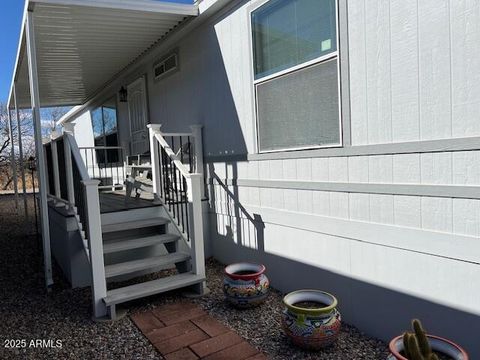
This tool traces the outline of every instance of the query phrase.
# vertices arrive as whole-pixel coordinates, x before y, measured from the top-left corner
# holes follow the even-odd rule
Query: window
[[[173,53],[168,56],[163,60],[157,63],[154,67],[154,76],[155,80],[159,80],[160,78],[164,77],[178,69],[178,58],[177,53]]]
[[[114,147],[118,146],[117,125],[116,98],[114,97],[101,106],[91,111],[92,125],[94,136],[94,141],[95,147]],[[114,149],[110,150],[106,149],[96,149],[97,163],[100,164],[115,163],[119,161],[118,150]]]
[[[337,146],[341,144],[339,97],[338,54],[337,47],[336,0],[271,0],[251,12],[253,52],[253,64],[259,152],[301,149],[328,146]]]

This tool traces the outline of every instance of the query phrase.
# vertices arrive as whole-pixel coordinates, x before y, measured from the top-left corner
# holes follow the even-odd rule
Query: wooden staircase
[[[162,206],[145,209],[129,210],[113,214],[109,214],[102,218],[102,229],[105,276],[106,282],[111,284],[120,281],[134,279],[135,284],[108,290],[103,300],[107,308],[109,317],[114,320],[117,316],[116,311],[116,305],[133,300],[177,289],[205,283],[205,277],[194,273],[192,269],[192,260],[188,246],[172,224]],[[175,273],[169,276],[153,280],[145,280],[147,275],[156,273],[163,269],[174,269]],[[135,220],[125,221],[129,219]]]
[[[60,202],[76,219],[91,277],[93,317],[99,319],[108,316],[115,320],[117,304],[179,288],[191,287],[201,295],[205,289],[204,220],[202,201],[204,194],[203,157],[201,125],[192,125],[190,133],[162,133],[159,125],[149,124],[150,155],[152,191],[158,206],[101,214],[99,189],[100,181],[89,176],[87,165],[74,138],[73,129],[66,129],[63,134],[43,146],[48,155],[46,163],[47,171],[53,181],[49,186],[49,196],[56,202]],[[175,275],[148,281],[145,276],[166,268],[175,269]],[[112,283],[129,279],[129,285],[112,289]],[[60,174],[66,178],[61,182]]]

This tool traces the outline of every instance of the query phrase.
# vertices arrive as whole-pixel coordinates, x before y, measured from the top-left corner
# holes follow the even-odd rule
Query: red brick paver
[[[159,320],[155,317],[149,312],[145,313],[141,313],[133,314],[131,318],[137,326],[145,335],[156,329],[159,329],[164,327],[165,325]]]
[[[163,306],[150,311],[131,315],[131,319],[161,354],[168,360],[194,360],[198,359],[215,360],[263,360],[267,358],[237,334],[206,313],[197,305],[187,302],[182,302]]]
[[[172,325],[177,323],[194,319],[206,315],[206,314],[202,309],[198,308],[192,308],[194,309],[190,309],[183,312],[178,311],[171,314],[166,314],[158,318],[166,325]]]
[[[248,342],[243,341],[243,342],[210,355],[204,358],[206,360],[240,360],[247,359],[252,356],[257,354],[258,352],[254,347],[247,343]]]
[[[222,335],[207,339],[199,343],[194,344],[190,346],[193,351],[200,357],[204,357],[224,349],[242,342],[244,340],[234,332],[229,332]]]
[[[197,326],[210,336],[213,337],[226,333],[231,330],[210,316],[207,315],[197,318],[190,320]]]
[[[154,343],[154,346],[164,355],[168,354],[188,346],[202,341],[208,338],[208,335],[199,329],[195,330],[176,337],[173,337],[167,340],[158,343]]]
[[[181,336],[194,330],[198,329],[194,324],[189,321],[183,322],[159,329],[154,330],[145,336],[153,343],[160,342],[174,337]]]

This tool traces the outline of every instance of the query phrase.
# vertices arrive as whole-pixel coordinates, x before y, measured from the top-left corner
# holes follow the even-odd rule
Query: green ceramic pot
[[[291,340],[293,344],[311,350],[318,350],[330,345],[336,340],[340,332],[341,324],[341,316],[336,307],[338,302],[334,296],[326,292],[315,290],[299,290],[290,293],[285,296],[283,300],[285,307],[283,313],[282,326],[285,333]],[[306,307],[301,305],[303,303],[319,304],[317,307],[313,306]]]

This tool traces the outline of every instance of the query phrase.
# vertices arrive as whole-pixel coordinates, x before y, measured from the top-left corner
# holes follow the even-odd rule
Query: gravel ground
[[[86,289],[69,289],[58,268],[54,266],[55,285],[50,293],[45,293],[40,245],[33,234],[33,215],[28,223],[14,214],[13,197],[4,195],[0,199],[0,285],[3,289],[0,293],[0,339],[2,343],[0,349],[0,359],[162,359],[128,317],[112,323],[96,323],[91,320],[90,290]],[[194,300],[214,317],[237,332],[259,349],[275,359],[382,360],[387,356],[386,344],[378,340],[369,338],[355,328],[344,323],[340,337],[335,345],[318,353],[306,352],[290,345],[280,328],[281,300],[282,294],[273,289],[265,304],[255,309],[236,310],[224,301],[221,287],[223,266],[210,258],[207,268],[208,285],[211,290],[210,295]],[[143,311],[182,299],[179,291],[130,302],[127,306],[129,312]],[[62,348],[29,348],[29,342],[36,339],[62,340]],[[6,339],[26,340],[27,348],[7,349],[4,344]]]

